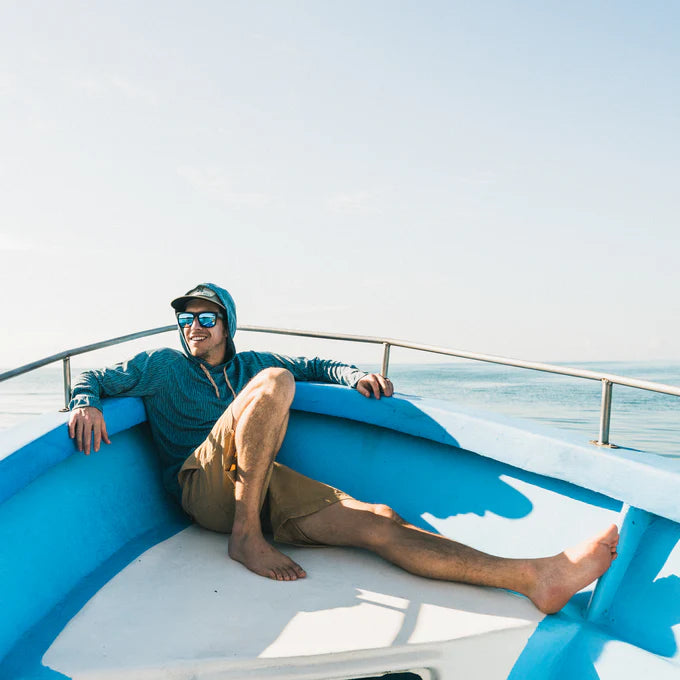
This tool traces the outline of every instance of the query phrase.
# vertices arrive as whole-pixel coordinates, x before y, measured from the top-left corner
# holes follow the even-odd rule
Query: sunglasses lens
[[[193,321],[194,315],[190,313],[177,313],[177,318],[179,326],[183,328],[191,325]]]
[[[203,327],[207,328],[211,328],[215,326],[217,317],[217,314],[213,312],[205,312],[198,315],[199,324]]]

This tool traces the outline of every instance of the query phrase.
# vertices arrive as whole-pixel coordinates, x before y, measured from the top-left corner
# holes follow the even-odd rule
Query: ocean
[[[390,368],[389,374],[398,392],[442,399],[477,408],[484,411],[501,413],[581,433],[585,442],[598,437],[601,387],[599,382],[477,362],[455,360],[436,364],[394,364]],[[610,441],[622,447],[680,458],[680,397],[655,393],[614,385],[610,431]],[[0,430],[9,428],[39,414],[60,409],[63,405],[61,366],[53,365],[0,384]],[[570,367],[583,368],[680,386],[680,362],[600,362],[596,363],[570,363]],[[364,366],[364,370],[378,370],[377,366]]]

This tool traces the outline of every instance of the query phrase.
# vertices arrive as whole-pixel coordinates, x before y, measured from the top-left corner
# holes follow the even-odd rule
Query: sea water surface
[[[581,433],[585,442],[598,438],[601,389],[600,381],[586,380],[528,370],[470,361],[450,361],[436,364],[393,364],[388,372],[397,392],[447,400],[489,412],[497,412]],[[620,446],[680,458],[680,397],[614,385],[610,431],[610,441]],[[63,407],[62,377],[60,365],[52,365],[23,376],[0,383],[0,431],[42,413],[58,410]],[[680,386],[680,362],[600,362],[596,363],[571,363],[570,366]],[[361,365],[366,370],[378,370],[377,366]]]
[[[393,367],[390,376],[399,391],[448,400],[480,409],[543,423],[557,428],[581,433],[585,441],[598,439],[602,388],[600,381],[583,379],[536,371],[476,362],[465,363]],[[615,385],[612,389],[612,406],[610,428],[610,442],[619,446],[680,458],[680,397]],[[678,386],[680,382],[680,362],[591,362],[585,363],[569,363],[571,367]]]

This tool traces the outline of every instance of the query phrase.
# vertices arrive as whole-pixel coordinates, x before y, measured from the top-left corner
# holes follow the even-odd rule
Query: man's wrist
[[[369,373],[356,369],[350,381],[349,386],[355,389],[360,381],[364,378],[369,375]]]
[[[69,404],[69,410],[73,411],[78,408],[83,408],[92,407],[97,409],[103,413],[103,408],[100,399],[91,395],[79,395],[72,397],[72,398]]]

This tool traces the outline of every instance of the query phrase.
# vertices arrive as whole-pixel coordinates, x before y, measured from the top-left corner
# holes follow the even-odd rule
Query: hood
[[[226,289],[220,287],[212,283],[202,283],[190,290],[187,295],[202,286],[208,288],[218,296],[221,304],[226,311],[226,316],[225,321],[228,331],[227,346],[227,350],[225,358],[225,363],[230,361],[235,356],[236,351],[233,339],[237,328],[237,320],[234,300]],[[186,355],[191,359],[196,360],[191,354],[185,339],[182,329],[178,327],[179,334],[182,347]]]

